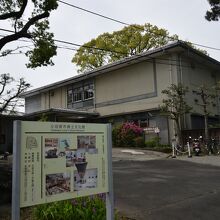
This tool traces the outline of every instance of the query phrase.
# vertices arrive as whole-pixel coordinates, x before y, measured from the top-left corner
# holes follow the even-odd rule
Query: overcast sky
[[[139,24],[149,23],[168,30],[170,34],[177,34],[182,40],[186,40],[195,43],[213,47],[220,48],[220,22],[207,22],[204,17],[206,10],[210,8],[206,0],[138,0],[134,1],[128,0],[83,0],[79,1],[75,0],[63,0],[67,2],[121,21],[132,24],[134,23]],[[104,32],[110,32],[122,29],[123,25],[105,19],[62,4],[60,3],[58,9],[52,13],[52,16],[50,17],[51,29],[54,33],[56,39],[82,44],[96,37]],[[32,85],[31,89],[40,87],[45,85],[51,83],[71,77],[77,74],[77,68],[71,61],[75,51],[58,49],[57,56],[53,59],[56,65],[49,67],[38,68],[34,70],[26,68],[27,58],[23,55],[11,55],[1,60],[1,73],[10,73],[16,78],[23,77]],[[206,49],[210,56],[220,61],[220,51]],[[1,35],[4,32],[0,31]]]

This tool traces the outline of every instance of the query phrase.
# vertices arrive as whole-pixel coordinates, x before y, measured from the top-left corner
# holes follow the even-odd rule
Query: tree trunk
[[[180,121],[178,120],[174,121],[176,122],[176,129],[177,133],[178,141],[177,141],[180,146],[183,146],[183,142],[182,138],[181,131]]]
[[[209,139],[208,125],[208,115],[204,115],[204,119],[205,133],[205,142],[207,143]]]

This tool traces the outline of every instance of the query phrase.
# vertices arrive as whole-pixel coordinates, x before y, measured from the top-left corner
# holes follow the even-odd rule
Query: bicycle
[[[219,144],[217,144],[215,138],[211,138],[211,139],[208,145],[208,151],[209,155],[213,154],[214,155],[220,155],[220,151]]]

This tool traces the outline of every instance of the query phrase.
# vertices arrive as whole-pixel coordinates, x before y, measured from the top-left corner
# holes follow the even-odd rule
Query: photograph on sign
[[[87,150],[85,151],[91,154],[95,154],[98,153],[98,149],[96,147],[96,136],[77,136],[77,148],[79,149],[83,148]]]
[[[70,192],[70,173],[57,173],[55,174],[50,174],[46,175],[46,196],[54,195],[57,194],[65,192]]]
[[[29,149],[38,147],[37,141],[35,137],[31,136],[28,136],[26,139],[26,148],[28,148]]]
[[[90,188],[96,188],[97,186],[98,170],[96,169],[86,169],[86,165],[84,165],[81,167],[79,166],[77,170],[78,171],[74,171],[74,190],[77,191]]]

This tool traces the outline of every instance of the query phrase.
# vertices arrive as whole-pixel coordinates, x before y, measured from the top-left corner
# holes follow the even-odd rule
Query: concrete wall
[[[62,87],[41,94],[41,110],[43,110],[51,108],[67,108],[67,98],[66,87]]]
[[[167,87],[171,83],[170,74],[173,74],[170,68],[173,67],[169,65],[169,56],[163,56],[165,62],[161,63],[160,60],[143,61],[142,63],[132,65],[109,73],[103,74],[97,77],[95,82],[96,98],[96,110],[103,116],[140,111],[144,111],[157,108],[161,104],[162,98],[161,91]]]
[[[189,105],[193,107],[192,113],[201,114],[203,114],[203,109],[201,105],[203,104],[200,96],[196,94],[197,93],[195,92],[200,90],[198,88],[202,85],[210,89],[214,87],[219,79],[219,73],[215,73],[210,67],[206,66],[203,63],[193,62],[189,58],[181,56],[182,62],[182,80],[183,84],[187,85],[189,89],[189,93],[187,95],[187,101]],[[214,106],[211,103],[208,107],[208,112],[209,110],[211,116],[214,116],[219,114],[219,99],[217,98],[212,100],[215,102],[216,106]],[[188,116],[187,122],[188,126],[187,125],[186,129],[191,129],[190,123],[190,119]],[[197,102],[195,101],[198,100]]]

